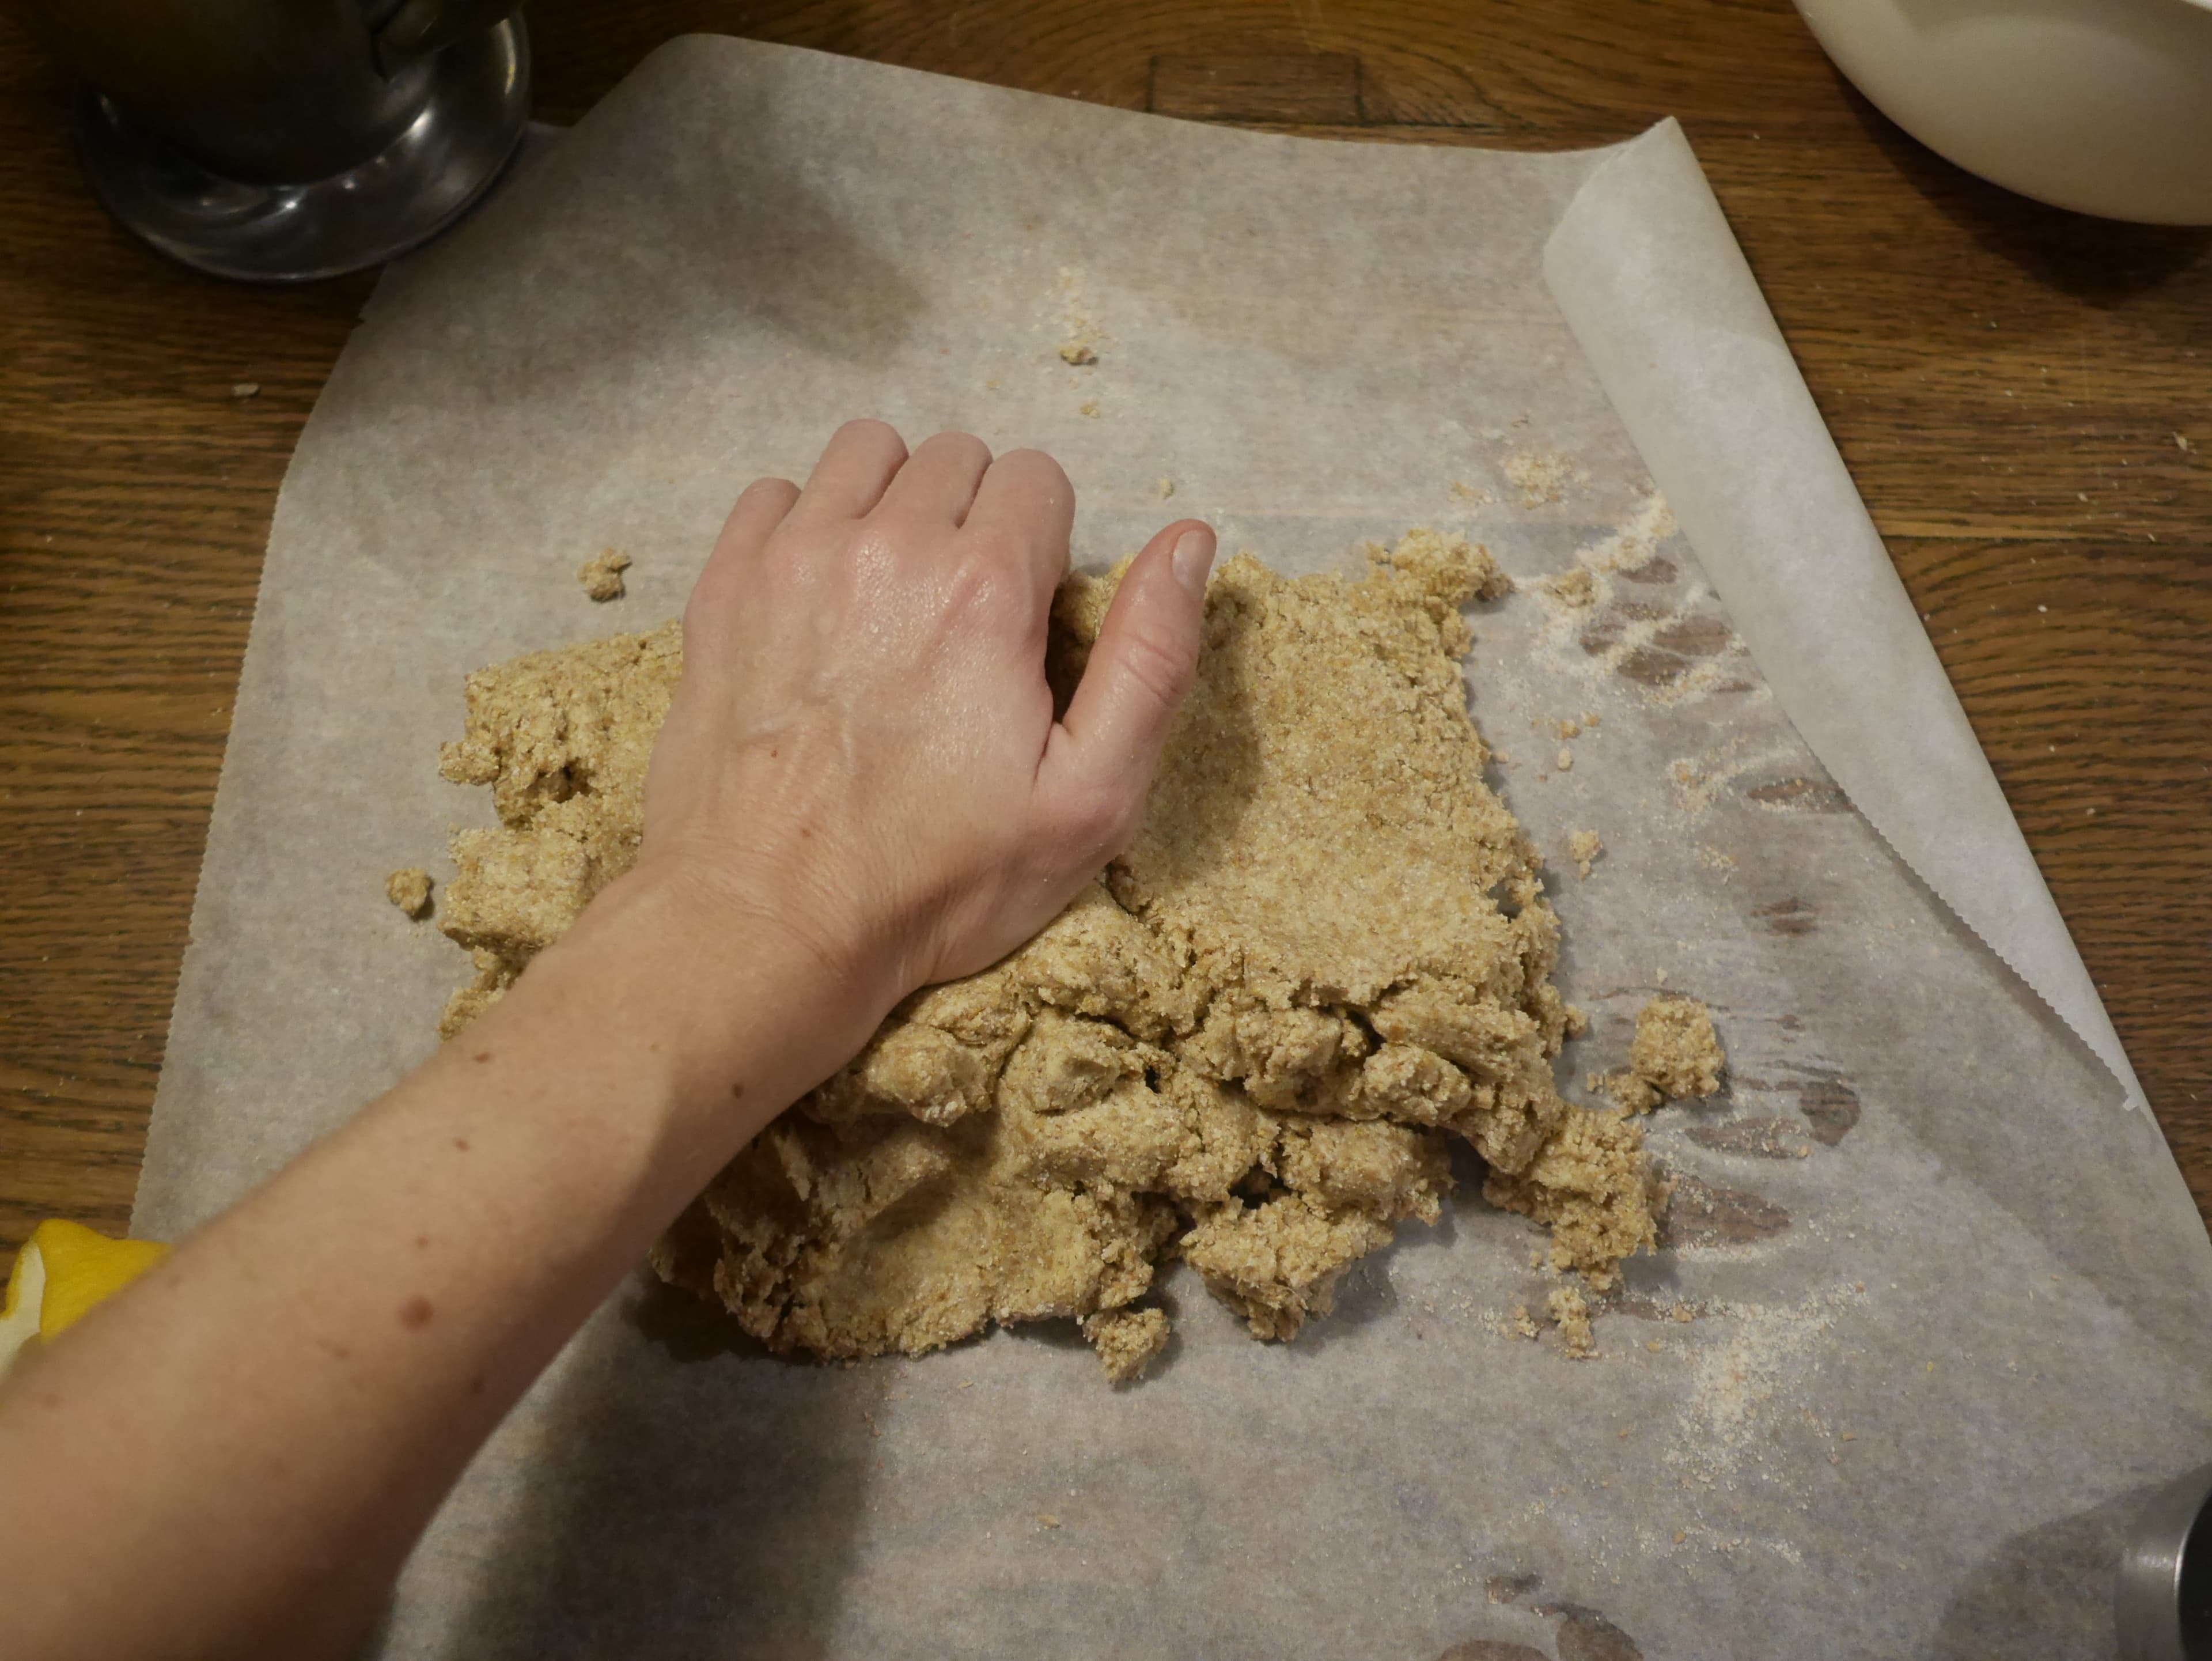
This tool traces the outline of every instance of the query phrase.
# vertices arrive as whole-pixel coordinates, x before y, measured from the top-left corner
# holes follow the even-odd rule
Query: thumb
[[[1116,851],[1136,821],[1148,783],[1176,709],[1193,679],[1200,639],[1206,584],[1217,545],[1214,532],[1201,522],[1185,520],[1162,530],[1131,563],[1107,613],[1066,715],[1048,742],[1038,780],[1047,802],[1106,846],[1101,858]]]

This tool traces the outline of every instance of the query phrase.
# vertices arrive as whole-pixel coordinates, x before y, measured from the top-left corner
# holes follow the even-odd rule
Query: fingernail
[[[1172,572],[1178,581],[1194,598],[1202,598],[1214,552],[1213,538],[1205,532],[1195,528],[1184,532],[1173,547],[1170,560]]]

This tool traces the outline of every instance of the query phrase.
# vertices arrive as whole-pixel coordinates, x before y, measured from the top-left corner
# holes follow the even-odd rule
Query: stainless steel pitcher
[[[164,252],[204,271],[248,279],[295,282],[376,264],[428,238],[464,212],[495,179],[519,143],[527,119],[528,49],[514,0],[12,0],[75,64],[87,82],[76,110],[79,148],[94,192],[121,222]]]

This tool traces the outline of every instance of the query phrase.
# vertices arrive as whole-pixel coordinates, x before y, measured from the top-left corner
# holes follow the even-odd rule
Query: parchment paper
[[[1950,684],[1679,128],[1669,121],[1598,166],[1552,236],[1543,262],[1553,294],[1611,399],[1793,723],[1858,808],[1942,897],[2052,1006],[2113,1073],[2127,1104],[2148,1110],[2124,1051]]]
[[[424,1055],[462,955],[385,904],[381,880],[489,809],[434,774],[466,670],[518,651],[672,616],[735,490],[761,472],[801,473],[835,423],[856,412],[1052,449],[1079,485],[1078,558],[1109,560],[1183,512],[1288,569],[1322,569],[1413,524],[1467,531],[1492,546],[1522,591],[1476,613],[1471,708],[1502,751],[1496,782],[1554,860],[1567,993],[1593,1014],[1561,1077],[1621,1064],[1634,1008],[1661,984],[1709,1000],[1731,1053],[1730,1092],[1654,1118],[1650,1145],[1682,1179],[1670,1249],[1635,1264],[1587,1362],[1508,1335],[1513,1306],[1543,1302],[1532,1229],[1472,1196],[1347,1279],[1337,1312],[1290,1346],[1258,1345],[1185,1274],[1165,1279],[1179,1337],[1150,1380],[1113,1391],[1072,1332],[1025,1329],[921,1360],[823,1369],[762,1357],[685,1299],[638,1281],[601,1310],[478,1457],[407,1567],[374,1652],[392,1657],[1428,1657],[1482,1638],[1565,1657],[2108,1655],[2117,1539],[2148,1490],[2208,1456],[2204,1312],[2212,1251],[2150,1116],[2095,1110],[2112,1084],[2093,1052],[1878,838],[1799,733],[1859,793],[1954,709],[1940,684],[1860,708],[1820,649],[1850,593],[1798,606],[1771,562],[1862,538],[1863,508],[1802,431],[1812,411],[1784,353],[1723,348],[1692,326],[1763,310],[1678,134],[1563,156],[1314,142],[1202,129],[763,46],[695,39],[662,50],[457,234],[387,276],[307,429],[280,498],[139,1197],[141,1231],[173,1236],[210,1215]],[[634,555],[630,599],[593,608],[573,570],[607,545]],[[1731,575],[1727,607],[1644,471],[1648,458]],[[2000,811],[1935,828],[1994,861],[2018,842]],[[1578,561],[1593,568],[1594,605],[1570,607],[1540,584]],[[1810,685],[1841,707],[1791,722],[1774,693]],[[1560,848],[1584,827],[1608,850],[1583,881]],[[1905,847],[1910,816],[1884,797],[1876,820]]]

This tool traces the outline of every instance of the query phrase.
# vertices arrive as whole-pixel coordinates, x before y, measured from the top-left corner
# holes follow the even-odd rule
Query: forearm
[[[358,1631],[422,1524],[486,1433],[686,1201],[770,1117],[858,1050],[902,992],[982,970],[1048,922],[1128,833],[1197,653],[1212,533],[1192,521],[1166,527],[1127,568],[1060,720],[1042,660],[1053,594],[1066,570],[1073,491],[1050,459],[943,434],[910,457],[890,428],[858,422],[834,438],[805,488],[763,479],[739,498],[684,613],[684,667],[644,778],[644,862],[598,899],[507,996],[422,1069],[12,1375],[0,1403],[0,1656],[47,1658],[330,1654]]]
[[[416,1074],[252,1196],[185,1244],[162,1269],[88,1319],[0,1394],[0,1525],[12,1542],[0,1611],[9,1653],[79,1656],[329,1651],[356,1632],[440,1497],[478,1444],[583,1317],[637,1261],[670,1218],[755,1130],[857,1046],[879,1013],[787,938],[706,925],[687,898],[641,886],[611,891],[506,998]],[[131,1600],[101,1597],[120,1570],[137,1588]]]

